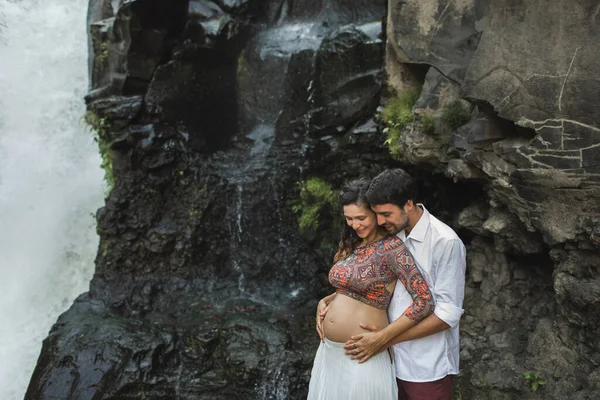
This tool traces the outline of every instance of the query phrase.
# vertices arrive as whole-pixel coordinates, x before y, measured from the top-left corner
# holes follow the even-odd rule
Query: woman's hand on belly
[[[329,307],[329,303],[335,298],[336,294],[337,293],[333,293],[333,294],[326,297],[320,300],[317,306],[316,319],[316,329],[321,341],[324,342],[324,336],[325,338],[323,323],[324,319]]]

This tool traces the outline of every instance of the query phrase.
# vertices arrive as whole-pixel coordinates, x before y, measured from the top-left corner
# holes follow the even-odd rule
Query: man
[[[434,313],[413,327],[386,343],[382,343],[376,326],[360,325],[371,332],[354,336],[345,344],[346,353],[361,362],[368,360],[371,356],[392,346],[400,400],[452,400],[452,375],[459,373],[459,320],[464,311],[462,307],[464,295],[466,256],[463,243],[452,229],[429,213],[423,205],[416,203],[417,190],[415,180],[402,169],[392,169],[383,172],[374,178],[367,193],[367,198],[377,215],[378,223],[392,233],[396,233],[404,242],[427,281],[436,303]],[[401,284],[397,284],[388,311],[389,320],[396,320],[413,301]]]

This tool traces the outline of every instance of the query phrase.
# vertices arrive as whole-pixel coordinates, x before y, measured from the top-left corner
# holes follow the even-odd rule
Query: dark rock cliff
[[[600,240],[598,91],[596,49],[598,5],[593,2],[441,0],[370,1],[314,0],[89,0],[91,90],[87,97],[88,119],[97,130],[108,178],[115,185],[97,215],[100,244],[91,288],[57,322],[45,341],[25,399],[231,399],[300,399],[306,396],[308,377],[317,342],[312,320],[317,298],[330,291],[325,279],[331,252],[322,242],[336,240],[325,232],[301,235],[291,205],[298,196],[297,182],[319,176],[337,188],[346,179],[372,175],[399,162],[420,178],[423,200],[433,212],[453,225],[468,245],[468,273],[461,347],[462,373],[456,385],[460,399],[592,399],[600,384],[598,251]],[[375,115],[381,102],[410,88],[418,88],[419,98],[411,111],[414,117],[394,144],[398,160],[391,157]],[[539,372],[547,382],[534,394],[523,375],[527,371]],[[423,130],[426,116],[436,123]]]
[[[88,121],[96,127],[108,179],[115,184],[97,216],[100,244],[91,288],[58,321],[46,339],[26,399],[166,398],[207,399],[300,399],[306,395],[310,367],[318,341],[312,322],[317,298],[330,291],[325,278],[331,251],[300,235],[290,203],[298,197],[297,182],[315,176],[325,177],[336,188],[347,178],[373,174],[391,163],[373,118],[380,101],[383,76],[384,42],[381,30],[386,5],[381,2],[306,1],[198,0],[167,1],[147,0],[113,2],[108,0],[89,2],[91,91],[87,97]]]

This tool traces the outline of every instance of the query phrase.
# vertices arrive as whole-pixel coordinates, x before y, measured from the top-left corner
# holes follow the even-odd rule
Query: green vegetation
[[[387,138],[385,142],[389,149],[391,154],[395,158],[399,158],[401,154],[398,142],[404,128],[415,119],[414,118],[412,110],[418,99],[420,92],[420,88],[410,88],[389,100],[388,103],[381,113],[381,117],[386,126],[383,132],[387,134]]]
[[[436,122],[435,117],[429,114],[425,114],[420,117],[420,122],[421,130],[423,133],[431,135],[435,132]]]
[[[109,48],[107,43],[106,42],[102,42],[99,47],[99,51],[97,54],[97,60],[101,63],[103,63],[108,60],[109,52]]]
[[[292,205],[292,211],[298,215],[297,219],[301,233],[310,230],[315,230],[319,228],[319,224],[324,214],[328,212],[332,215],[338,211],[337,195],[332,188],[330,184],[318,178],[312,178],[304,182],[299,182],[300,193],[299,200]]]
[[[240,74],[244,72],[246,67],[246,59],[243,53],[241,54],[240,54],[237,60],[237,75],[239,79]]]
[[[189,209],[188,213],[188,217],[193,220],[194,219],[196,219],[199,215],[200,214],[198,209],[194,206],[193,206]]]
[[[529,382],[530,386],[532,392],[537,392],[538,388],[541,386],[546,384],[545,380],[541,379],[541,372],[538,372],[528,371],[524,373],[524,379]]]
[[[452,396],[453,400],[463,400],[462,396],[462,392],[460,383],[460,379],[455,379],[454,382],[453,388],[453,392]]]
[[[96,133],[94,140],[99,144],[99,150],[102,160],[101,166],[105,172],[104,178],[107,185],[107,190],[110,191],[114,186],[113,164],[110,155],[110,138],[111,134],[110,125],[106,118],[100,118],[94,111],[87,111],[84,118],[86,122]]]
[[[103,242],[101,246],[101,252],[103,257],[106,257],[107,253],[108,255],[109,248],[109,244],[107,242]]]
[[[469,121],[470,117],[470,113],[463,105],[460,100],[455,100],[444,107],[442,110],[441,121],[452,131],[454,131]]]

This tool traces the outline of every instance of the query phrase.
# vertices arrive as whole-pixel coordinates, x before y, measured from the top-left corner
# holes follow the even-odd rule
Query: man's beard
[[[390,234],[396,234],[402,231],[408,227],[409,223],[408,216],[405,216],[405,218],[400,225],[390,224],[386,224],[385,228],[387,229]]]

